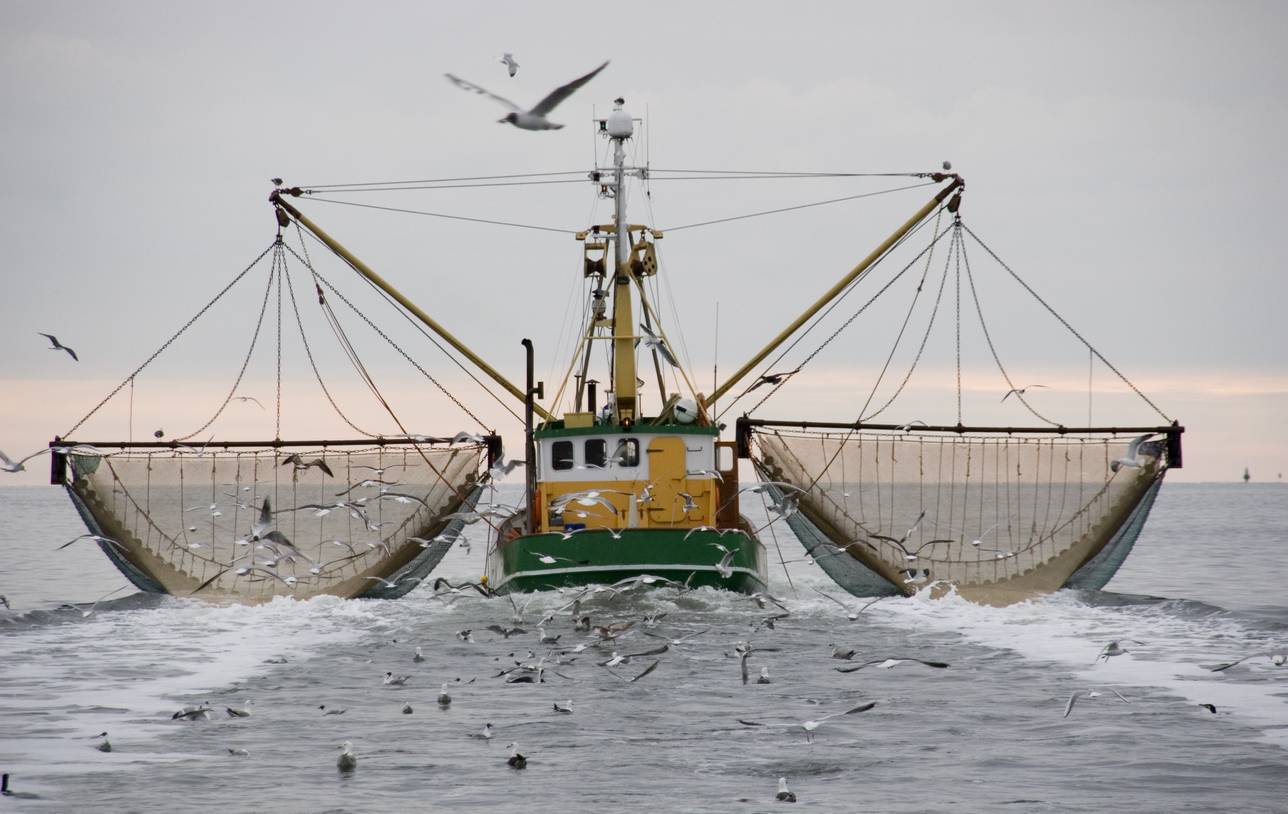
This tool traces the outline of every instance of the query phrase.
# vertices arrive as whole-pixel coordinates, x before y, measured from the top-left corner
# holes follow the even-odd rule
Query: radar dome
[[[631,137],[633,133],[633,121],[631,115],[623,110],[624,99],[619,98],[614,101],[614,109],[608,116],[606,122],[606,131],[611,138],[625,139]]]
[[[697,402],[690,398],[680,398],[674,405],[673,409],[677,423],[684,424],[689,424],[694,422],[698,418],[699,412]]]

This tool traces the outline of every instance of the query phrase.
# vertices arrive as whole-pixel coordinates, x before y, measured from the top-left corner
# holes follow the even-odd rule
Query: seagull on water
[[[411,676],[409,675],[396,675],[391,672],[393,671],[387,671],[384,676],[383,681],[383,685],[400,686],[405,685]]]
[[[192,721],[201,720],[209,720],[209,714],[213,708],[206,704],[202,704],[195,707],[186,707],[177,712],[172,715],[172,720],[178,720],[180,719]]]
[[[241,708],[237,708],[229,706],[224,707],[229,718],[244,718],[251,717],[252,713],[251,707],[253,702],[248,700]]]
[[[515,769],[522,769],[526,768],[527,762],[527,758],[517,750],[517,743],[511,742],[508,746],[509,752],[509,756],[506,764]]]
[[[414,711],[412,705],[407,701],[402,708],[402,714],[413,714]]]
[[[509,76],[514,78],[520,65],[514,59],[512,53],[507,52],[503,54],[502,58],[498,61],[506,65]]]
[[[443,683],[440,688],[440,692],[436,700],[439,707],[446,708],[451,705],[452,699],[447,691],[448,683]]]
[[[324,715],[341,715],[346,713],[346,709],[342,708],[332,708],[328,709],[325,704],[320,704],[319,708]]]
[[[51,341],[51,345],[49,349],[56,350],[63,350],[75,361],[79,361],[78,357],[74,350],[60,343],[58,339],[52,335],[44,333],[39,333],[39,335],[46,337]]]
[[[783,802],[789,802],[793,803],[797,802],[797,798],[794,792],[790,791],[785,777],[780,777],[778,781],[778,791],[776,795],[776,800]]]
[[[561,129],[563,125],[551,122],[546,118],[557,106],[592,79],[610,63],[606,61],[596,69],[581,77],[555,89],[530,110],[526,111],[516,104],[477,85],[450,74],[445,74],[447,79],[462,89],[486,96],[511,109],[510,113],[497,122],[502,123],[509,123],[523,130],[548,130]]]
[[[107,753],[112,751],[112,746],[107,736],[107,732],[104,732],[97,736],[102,738],[102,743],[96,744],[94,748],[99,751]]]
[[[853,649],[843,649],[832,643],[831,657],[835,659],[844,660],[851,660],[856,655],[856,651]]]
[[[227,749],[229,756],[236,756],[245,757],[249,756],[249,751],[243,748],[234,748],[228,747]]]
[[[562,707],[558,702],[553,702],[553,711],[557,713],[570,714],[573,712],[572,707],[573,703],[571,699],[568,699]]]
[[[340,772],[349,772],[355,770],[357,763],[357,757],[352,750],[352,745],[350,741],[346,741],[338,747],[342,750],[337,762],[337,767]]]
[[[759,675],[756,680],[756,684],[770,684],[772,682],[769,676],[769,671],[767,666],[761,666]]]
[[[425,658],[422,652],[422,648],[418,646],[415,651],[415,653],[413,656],[413,661],[417,663],[423,662]]]

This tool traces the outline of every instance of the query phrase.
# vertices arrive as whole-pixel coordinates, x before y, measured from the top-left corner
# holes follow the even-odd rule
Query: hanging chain
[[[902,381],[883,405],[871,413],[860,417],[860,422],[870,422],[886,410],[903,392],[917,368],[922,357],[937,318],[938,311],[941,305],[952,255],[950,251],[945,253],[945,263],[944,268],[929,319],[918,350]],[[927,260],[927,272],[930,265],[931,259],[928,255]]]
[[[285,273],[285,256],[279,249],[275,253],[275,258],[279,266],[277,277],[276,296],[277,316],[276,335],[276,400],[275,439],[281,440],[282,377],[281,373],[282,363],[282,279]],[[283,245],[280,230],[277,239],[279,247]]]
[[[59,437],[64,439],[69,437],[128,384],[132,384],[134,378],[163,352],[234,286],[250,272],[274,247],[271,243],[260,255],[238,274],[217,294],[151,355],[94,407],[68,430]]]
[[[917,303],[923,290],[925,281],[930,269],[933,253],[934,241],[928,248],[925,267],[911,299],[902,324],[896,336],[881,370],[875,379],[867,397],[859,413],[859,421],[867,420],[863,417],[872,402],[892,362],[910,322]],[[937,211],[934,231],[937,235],[943,209]],[[902,383],[899,388],[891,398],[882,408],[889,405],[902,389]]]
[[[1010,391],[1031,414],[1040,420],[1052,426],[1060,426],[1058,422],[1053,421],[1040,413],[1023,397],[1022,388],[1017,388],[1002,363],[994,345],[983,314],[965,247],[964,241],[960,241],[958,250],[965,263],[967,278],[982,330],[991,354]]]
[[[961,263],[962,259],[961,240],[961,222],[960,215],[956,215],[954,220],[953,231],[953,239],[950,245],[950,251],[955,248],[956,324],[956,394],[957,422],[959,426],[963,424],[962,405],[961,345]]]
[[[800,363],[794,372],[798,372],[832,342],[889,289],[931,249],[949,230],[945,230],[936,235],[933,240],[914,257],[853,314]],[[758,409],[778,392],[791,377],[785,377],[745,413],[749,415]],[[720,414],[727,413],[740,398],[750,392],[749,387],[732,401]]]
[[[964,227],[965,231],[1032,296],[1068,330],[1080,341],[1133,391],[1165,420],[1171,422],[1170,418],[1111,363],[1040,296],[988,246],[968,227]]]
[[[270,269],[270,273],[254,332],[248,349],[237,376],[227,395],[213,416],[200,427],[192,432],[174,439],[176,441],[182,441],[187,440],[201,433],[216,421],[231,401],[237,390],[244,375],[257,343],[273,288],[276,272],[277,261],[275,257]]]
[[[487,425],[405,351],[314,268],[308,267],[316,283],[319,281],[338,297],[359,317],[418,371],[482,428],[487,429]],[[286,245],[286,250],[307,266],[307,262],[290,247]]]
[[[326,385],[319,371],[304,329],[301,316],[293,288],[293,280],[288,269],[286,269],[287,292],[290,300],[303,346],[307,357],[321,390],[335,412],[349,427],[365,437],[376,438],[376,434],[363,430],[351,421],[339,407]]]

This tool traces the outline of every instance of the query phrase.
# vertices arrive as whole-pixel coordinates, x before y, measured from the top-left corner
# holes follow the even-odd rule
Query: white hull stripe
[[[520,578],[567,574],[588,573],[610,571],[639,571],[652,574],[654,570],[719,572],[715,566],[687,564],[621,564],[619,565],[583,566],[543,569],[536,571],[520,571],[508,575],[494,587],[498,588],[512,580]],[[730,572],[745,574],[765,585],[765,580],[757,571],[744,567],[731,567]]]

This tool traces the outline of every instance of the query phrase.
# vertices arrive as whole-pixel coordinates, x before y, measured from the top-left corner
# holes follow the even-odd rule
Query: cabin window
[[[607,443],[605,439],[590,439],[585,442],[584,447],[585,464],[587,467],[602,468],[606,467],[607,455]]]
[[[554,470],[568,470],[573,468],[575,463],[574,456],[574,449],[572,441],[555,441],[552,445],[552,466]]]
[[[612,462],[619,467],[633,468],[639,465],[639,444],[637,438],[620,439],[615,446],[612,458]]]
[[[717,448],[717,468],[722,472],[727,472],[733,469],[735,464],[734,451],[732,447],[728,446],[721,446]]]

